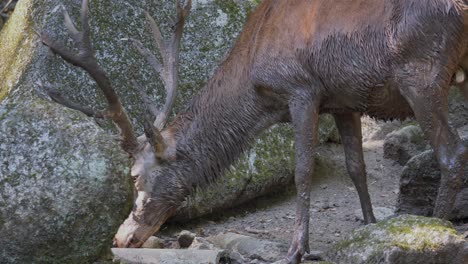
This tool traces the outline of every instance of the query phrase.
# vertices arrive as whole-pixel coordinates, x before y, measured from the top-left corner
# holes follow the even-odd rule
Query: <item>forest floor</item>
[[[284,191],[259,198],[241,206],[182,224],[171,223],[164,226],[158,236],[168,239],[175,236],[182,230],[188,230],[202,236],[210,236],[225,232],[232,232],[279,242],[285,245],[285,251],[292,238],[295,214],[295,192],[293,186],[285,186]],[[333,244],[355,229],[365,224],[361,219],[360,205],[357,192],[350,178],[339,173],[335,175],[323,175],[319,177],[314,177],[311,195],[310,220],[310,250],[326,251]],[[398,198],[400,175],[403,167],[392,160],[383,158],[383,149],[384,139],[387,134],[401,127],[401,122],[377,122],[369,118],[363,118],[363,145],[368,178],[369,191],[374,208],[379,207],[394,209]],[[345,160],[342,145],[334,144],[329,144],[325,147],[325,151],[330,151],[336,164],[341,170],[345,169]],[[458,223],[457,227],[462,234],[468,231],[468,224]]]

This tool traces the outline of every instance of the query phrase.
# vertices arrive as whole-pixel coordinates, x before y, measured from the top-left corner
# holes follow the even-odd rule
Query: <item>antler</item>
[[[152,111],[148,106],[147,116],[153,116],[154,121],[152,125],[145,123],[145,133],[150,142],[156,150],[157,154],[161,155],[164,151],[165,147],[160,131],[166,124],[177,95],[178,79],[179,62],[180,44],[186,19],[190,13],[192,0],[187,0],[186,6],[182,6],[181,1],[176,0],[177,10],[177,22],[175,23],[171,37],[168,41],[164,39],[158,25],[148,12],[144,12],[150,27],[155,42],[163,62],[159,61],[153,53],[149,50],[138,40],[132,39],[133,43],[137,49],[146,59],[153,68],[163,82],[167,94],[165,103],[161,111]]]
[[[191,0],[188,0],[184,8],[182,6],[180,0],[177,0],[177,21],[169,41],[164,40],[158,25],[148,12],[144,12],[152,32],[154,40],[162,59],[162,63],[145,47],[137,40],[132,39],[133,42],[138,51],[142,54],[160,77],[163,82],[167,95],[163,110],[157,114],[154,126],[159,129],[163,128],[172,109],[177,92],[179,61],[180,44],[183,32],[185,21],[190,12],[191,6]]]
[[[62,43],[52,40],[48,34],[44,33],[40,34],[41,39],[43,44],[47,46],[55,53],[59,55],[66,61],[85,70],[96,82],[101,90],[104,94],[108,104],[106,112],[106,116],[110,117],[113,121],[120,129],[123,137],[122,146],[125,151],[133,155],[138,150],[138,142],[133,130],[132,125],[108,77],[103,69],[98,65],[91,42],[88,12],[88,0],[83,0],[81,10],[81,18],[82,32],[78,31],[72,21],[67,11],[63,8],[65,24],[71,37],[74,41],[74,45],[78,49],[78,53],[72,52]],[[88,108],[79,106],[76,104],[68,102],[63,96],[55,94],[51,96],[55,101],[63,104],[69,107],[71,103],[73,108],[81,111]],[[60,97],[60,101],[56,99]]]

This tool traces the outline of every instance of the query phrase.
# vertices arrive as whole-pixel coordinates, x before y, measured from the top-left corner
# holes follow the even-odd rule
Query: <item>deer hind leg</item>
[[[429,140],[435,152],[441,171],[442,176],[434,211],[434,216],[447,219],[449,218],[457,195],[463,182],[463,173],[468,160],[468,148],[464,145],[457,132],[451,128],[448,123],[448,100],[447,95],[450,76],[441,72],[434,73],[433,69],[434,65],[423,65],[417,64],[406,68],[419,69],[410,73],[406,71],[399,76],[399,80],[403,82],[400,90],[402,94],[410,104],[419,123],[426,136]]]
[[[296,214],[293,239],[288,252],[288,263],[300,263],[303,255],[309,251],[309,213],[310,205],[311,177],[313,172],[314,162],[314,151],[317,141],[317,134],[319,110],[319,103],[309,98],[293,99],[290,105],[290,110],[295,137],[295,153],[296,157],[295,182],[297,191],[296,210]]]
[[[358,192],[365,223],[367,224],[376,222],[373,212],[370,198],[367,186],[367,181],[362,145],[362,138],[360,114],[355,112],[356,113],[336,114],[334,116],[343,144],[346,160],[346,164],[348,172]]]

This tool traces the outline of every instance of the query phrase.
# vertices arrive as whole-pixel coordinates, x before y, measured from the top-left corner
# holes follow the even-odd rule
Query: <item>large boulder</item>
[[[62,107],[45,98],[36,84],[39,80],[43,83],[49,82],[49,74],[82,76],[78,79],[82,83],[91,83],[89,79],[77,71],[54,72],[54,66],[58,62],[49,60],[47,49],[38,44],[33,28],[46,26],[53,32],[62,32],[62,22],[54,8],[61,2],[67,6],[75,6],[75,1],[39,1],[25,0],[19,2],[13,15],[0,33],[0,52],[2,59],[0,66],[0,234],[0,263],[91,263],[108,255],[114,234],[131,209],[133,190],[129,175],[130,161],[113,136],[82,114]],[[76,82],[67,87],[75,94],[79,94],[80,83]],[[104,8],[100,12],[111,15],[111,9]]]
[[[412,125],[408,125],[390,134],[386,137],[384,145],[384,157],[392,159],[405,166],[400,177],[400,188],[397,206],[397,212],[430,216],[432,213],[440,182],[441,172],[434,153],[424,136],[422,131],[418,126]],[[468,143],[468,102],[463,98],[458,89],[451,89],[449,98],[450,102],[449,115],[450,126],[458,130],[459,135]],[[452,213],[452,219],[459,219],[468,218],[468,164],[465,168],[465,176],[463,185],[461,191],[457,196],[455,207]]]
[[[390,133],[385,137],[384,146],[384,158],[391,159],[397,162],[403,166],[414,156],[418,154],[427,149],[427,142],[424,137],[424,135],[420,127],[415,125],[409,125],[397,130]]]
[[[457,234],[450,222],[434,218],[428,218],[417,216],[404,215],[389,220],[366,226],[355,231],[349,236],[332,247],[327,254],[326,259],[337,264],[428,264],[445,264],[468,263],[468,243],[462,236]]]
[[[39,99],[0,105],[0,234],[0,263],[82,263],[91,262],[107,254],[115,231],[132,207],[132,190],[128,167],[128,158],[121,151],[119,146],[101,129],[92,122],[87,121],[82,114],[67,110],[57,105]],[[18,88],[24,89],[28,87],[26,83]]]
[[[434,208],[441,177],[439,166],[434,153],[431,149],[412,158],[403,169],[400,181],[400,190],[397,205],[397,211],[401,213],[417,214],[418,215],[431,216]],[[465,168],[465,172],[464,183],[460,192],[457,196],[455,206],[451,216],[452,219],[461,219],[468,218],[468,168]]]

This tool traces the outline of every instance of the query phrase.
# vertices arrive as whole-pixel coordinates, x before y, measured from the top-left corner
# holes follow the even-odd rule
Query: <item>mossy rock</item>
[[[133,200],[133,188],[129,175],[130,161],[114,138],[92,120],[80,113],[66,109],[44,97],[36,82],[40,80],[48,82],[47,76],[53,63],[49,60],[46,49],[38,44],[33,28],[38,28],[52,16],[58,15],[53,11],[60,1],[49,1],[25,0],[19,2],[13,15],[0,33],[0,52],[3,58],[0,67],[0,233],[0,263],[91,263],[108,255],[114,234],[131,209]],[[61,1],[66,5],[76,1]],[[69,86],[75,91],[80,86]]]
[[[402,128],[398,130],[394,131],[390,133],[385,137],[384,148],[384,158],[390,159],[395,161],[403,166],[414,156],[420,153],[428,148],[428,143],[425,139],[423,132],[418,125],[407,125]]]
[[[434,208],[436,199],[440,184],[441,175],[440,168],[433,150],[429,150],[415,156],[409,160],[403,170],[400,180],[400,188],[397,205],[397,211],[401,213],[414,214],[426,216],[431,216]],[[464,219],[468,218],[468,165],[465,166],[464,177],[459,194],[456,196],[456,200],[451,215],[451,219]],[[468,144],[468,139],[466,139],[464,144]]]
[[[468,263],[468,242],[460,235],[456,231],[450,222],[435,218],[428,218],[419,216],[403,215],[398,217],[375,224],[368,225],[355,231],[349,236],[332,247],[327,254],[327,260],[340,264],[347,264],[351,263],[356,264],[445,264]]]

